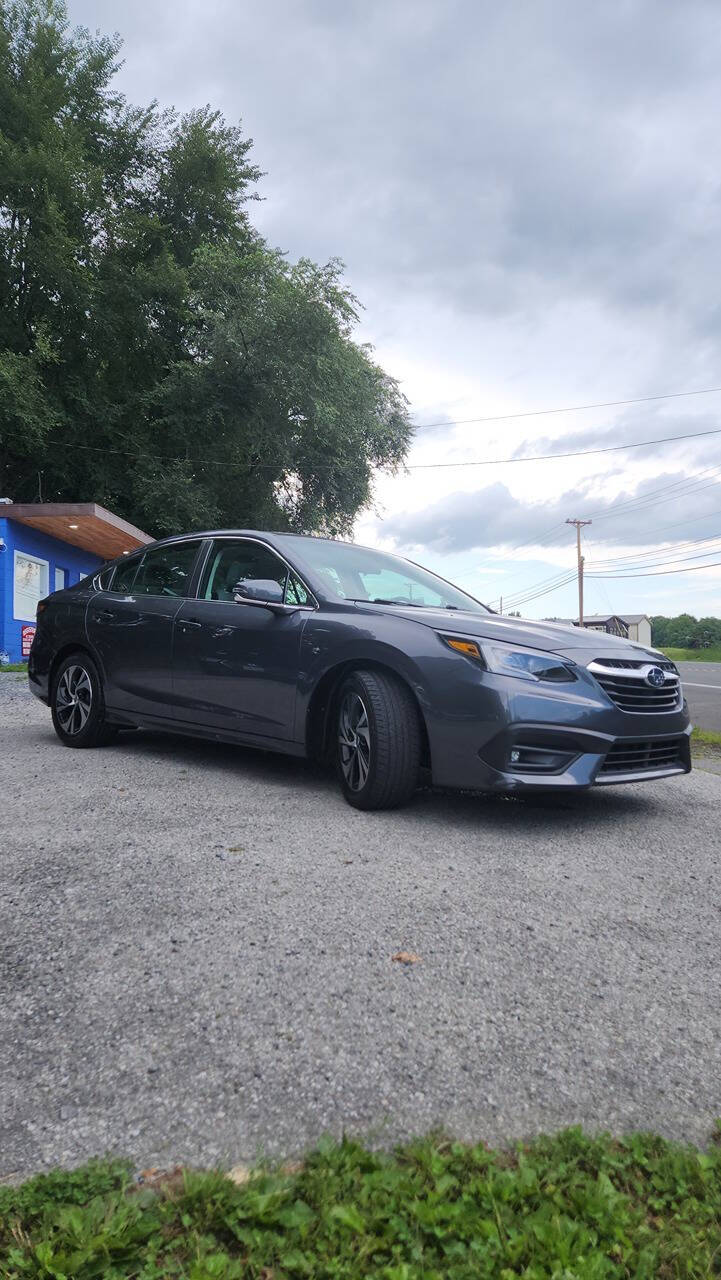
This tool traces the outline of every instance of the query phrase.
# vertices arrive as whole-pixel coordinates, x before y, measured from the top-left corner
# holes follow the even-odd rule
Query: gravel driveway
[[[705,1142],[721,1109],[720,854],[721,777],[702,772],[656,785],[608,789],[558,802],[525,802],[423,793],[406,811],[364,815],[346,807],[330,779],[297,761],[166,737],[137,734],[106,750],[70,751],[56,742],[47,710],[25,693],[24,677],[0,676],[1,851],[0,1174],[23,1173],[109,1151],[127,1153],[142,1166],[181,1160],[207,1163],[297,1152],[325,1132],[348,1130],[385,1143],[441,1123],[460,1136],[495,1140],[574,1122],[615,1128],[652,1127],[668,1135]],[[407,968],[390,959],[400,949],[416,952],[421,962]]]

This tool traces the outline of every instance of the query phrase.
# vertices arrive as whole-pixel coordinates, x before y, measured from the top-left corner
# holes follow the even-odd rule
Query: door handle
[[[179,621],[178,625],[184,629],[199,629],[202,625],[201,621],[194,619],[186,619],[184,618]]]
[[[114,611],[104,609],[97,612],[96,616],[96,620],[100,622],[105,622],[114,620],[115,616],[116,616]]]

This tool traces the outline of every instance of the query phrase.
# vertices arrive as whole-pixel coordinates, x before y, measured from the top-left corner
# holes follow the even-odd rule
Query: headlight
[[[484,640],[478,642],[467,637],[442,634],[441,638],[449,647],[479,663],[487,669],[496,673],[528,680],[555,683],[573,682],[577,678],[570,660],[564,660],[552,654]]]

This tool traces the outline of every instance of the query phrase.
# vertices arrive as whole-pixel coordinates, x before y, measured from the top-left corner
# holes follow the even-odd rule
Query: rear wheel
[[[115,737],[117,731],[105,722],[105,710],[101,679],[96,665],[86,653],[74,653],[63,660],[54,676],[51,698],[51,709],[54,728],[63,745],[75,748],[103,746]]]
[[[417,706],[408,688],[393,675],[373,670],[360,670],[353,673],[342,683],[336,703],[335,736],[336,768],[341,788],[347,801],[356,808],[369,810],[396,807],[408,800],[417,786],[421,753],[421,731]]]

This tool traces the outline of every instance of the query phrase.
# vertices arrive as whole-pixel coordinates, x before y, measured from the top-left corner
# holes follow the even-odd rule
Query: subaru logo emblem
[[[665,676],[663,670],[660,668],[655,666],[650,668],[646,674],[646,680],[648,684],[655,688],[660,688],[665,682]]]

